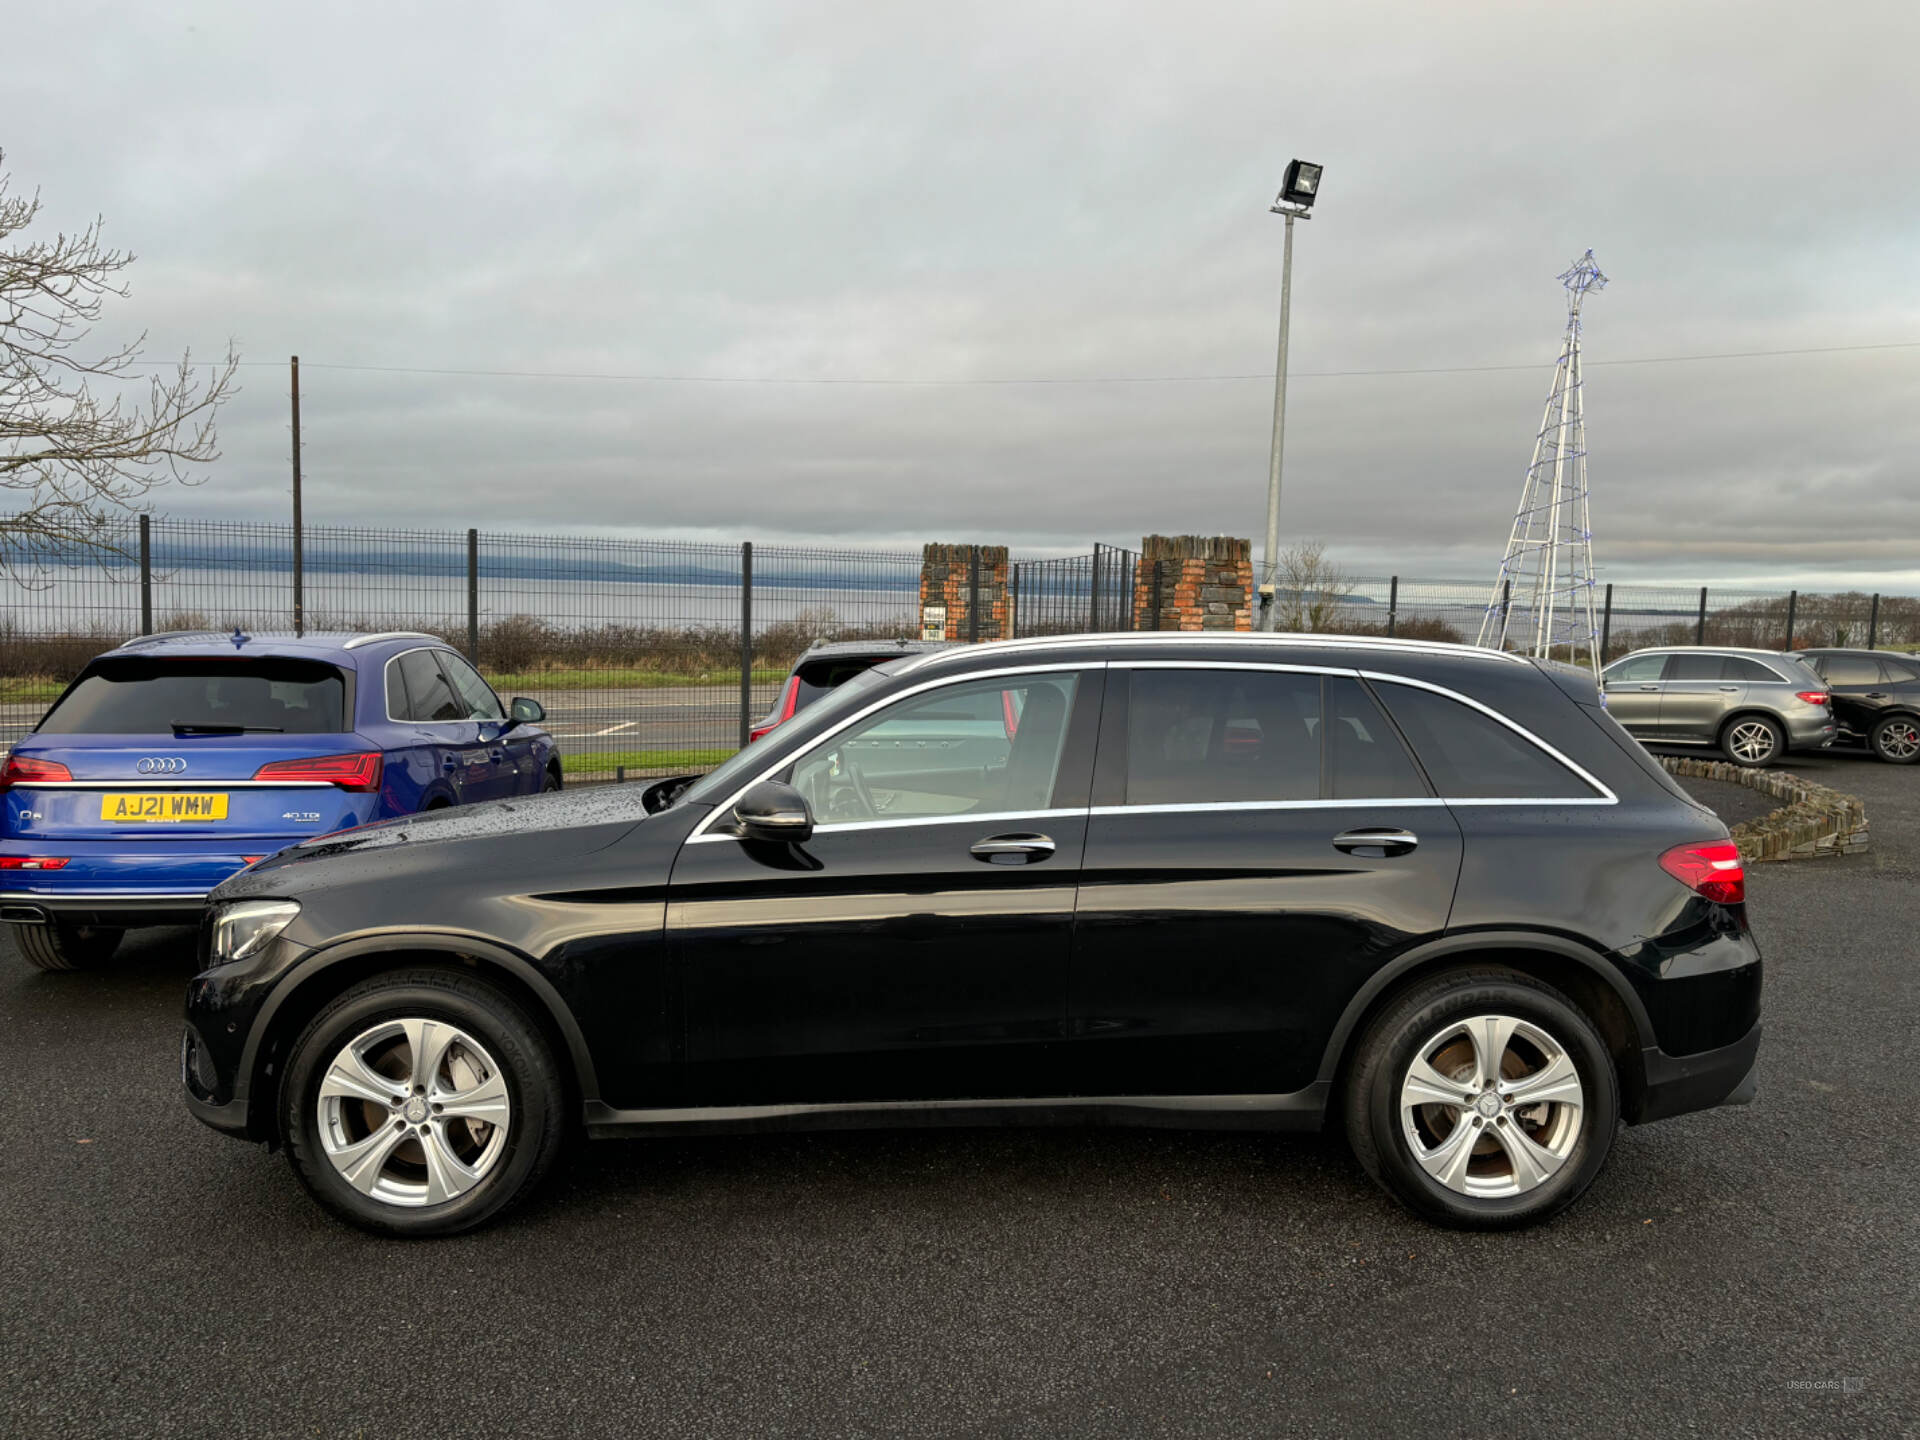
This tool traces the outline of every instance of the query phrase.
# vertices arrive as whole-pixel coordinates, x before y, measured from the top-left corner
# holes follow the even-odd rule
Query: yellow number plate
[[[123,822],[174,822],[219,821],[227,818],[229,796],[224,794],[169,792],[145,792],[141,793],[108,793],[102,796],[102,821]]]

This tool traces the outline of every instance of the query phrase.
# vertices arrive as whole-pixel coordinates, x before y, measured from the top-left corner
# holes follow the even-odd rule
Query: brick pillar
[[[1144,536],[1135,575],[1134,622],[1138,630],[1252,630],[1251,600],[1252,573],[1250,540],[1230,537],[1168,536]],[[1159,613],[1155,614],[1156,572],[1158,577]]]
[[[933,543],[924,545],[919,600],[923,617],[929,605],[946,606],[946,639],[963,642],[969,638],[973,559],[977,552],[980,610],[977,637],[982,641],[1008,638],[1008,549],[1005,545],[991,546]]]

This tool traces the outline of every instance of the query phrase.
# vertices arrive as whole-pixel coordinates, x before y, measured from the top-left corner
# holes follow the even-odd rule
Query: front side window
[[[1454,699],[1409,684],[1383,683],[1376,691],[1405,735],[1443,799],[1593,799],[1598,793],[1571,770],[1519,733],[1486,714]]]
[[[1320,675],[1261,671],[1143,668],[1132,672],[1129,708],[1126,804],[1178,805],[1229,802],[1312,800],[1321,797]]]
[[[466,710],[465,718],[476,720],[500,720],[505,718],[505,713],[492,689],[465,659],[450,652],[439,652],[438,657],[442,666]]]
[[[1616,663],[1605,672],[1605,680],[1609,683],[1645,683],[1657,681],[1661,678],[1667,657],[1660,654],[1631,656]]]
[[[345,683],[340,671],[331,665],[306,660],[243,658],[182,659],[132,658],[99,660],[39,724],[38,733],[158,735],[200,733],[339,733],[345,731]]]
[[[790,781],[806,798],[820,827],[880,819],[910,819],[1050,809],[1078,677],[1067,672],[1002,677],[954,683],[905,699],[832,737],[794,762]]]

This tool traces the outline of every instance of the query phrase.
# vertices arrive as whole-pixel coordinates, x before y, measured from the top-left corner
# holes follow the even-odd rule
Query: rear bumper
[[[116,928],[195,924],[204,906],[207,892],[129,893],[122,891],[76,889],[55,893],[43,891],[0,892],[0,922],[19,924],[44,924],[57,919],[79,924]]]
[[[1690,1055],[1674,1056],[1654,1046],[1641,1051],[1643,1086],[1636,1112],[1629,1117],[1633,1123],[1644,1123],[1720,1106],[1749,1104],[1754,1099],[1756,1060],[1763,1027],[1757,1023],[1741,1039],[1721,1048]]]
[[[1818,750],[1828,748],[1834,743],[1838,733],[1838,727],[1830,715],[1824,714],[1786,717],[1787,747],[1790,751]]]

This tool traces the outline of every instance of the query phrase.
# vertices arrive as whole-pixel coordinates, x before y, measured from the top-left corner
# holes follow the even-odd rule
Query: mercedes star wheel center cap
[[[1481,1116],[1487,1119],[1492,1119],[1498,1114],[1501,1108],[1500,1098],[1494,1093],[1490,1091],[1482,1094],[1475,1103],[1475,1108]]]
[[[428,1109],[426,1102],[421,1098],[416,1096],[407,1103],[404,1112],[405,1118],[411,1123],[419,1124],[424,1122],[427,1117]]]

